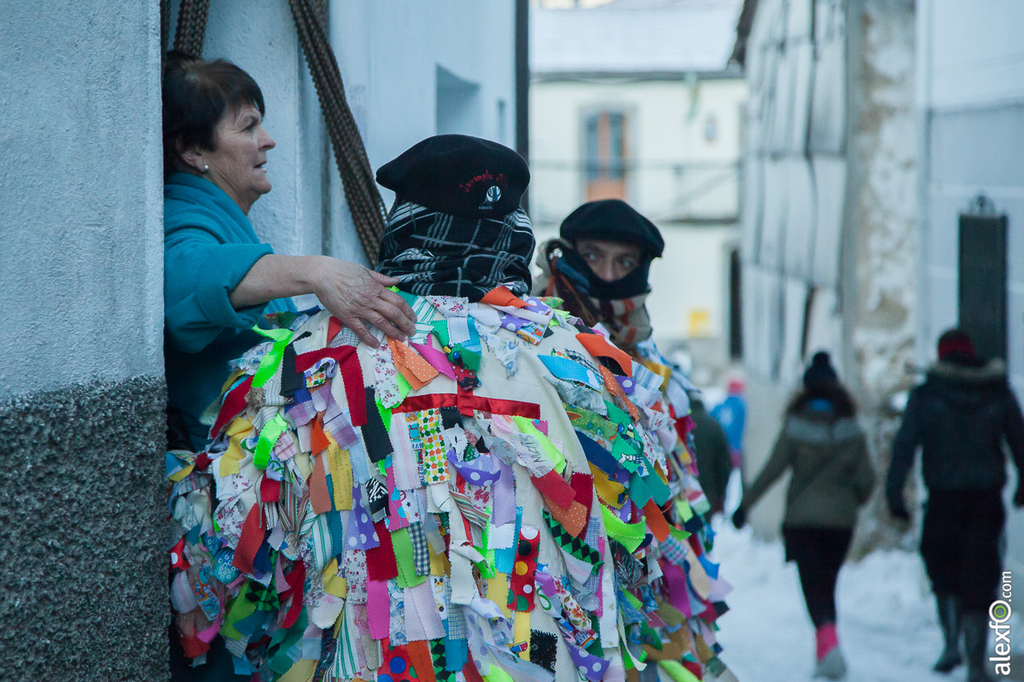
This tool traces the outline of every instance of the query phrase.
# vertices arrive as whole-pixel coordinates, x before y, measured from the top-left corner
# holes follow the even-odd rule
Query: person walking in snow
[[[742,379],[734,378],[727,383],[727,397],[712,409],[710,413],[721,425],[727,436],[733,468],[742,470],[742,444],[746,413],[745,385]]]
[[[711,507],[710,511],[711,515],[723,513],[727,488],[732,468],[727,436],[721,425],[707,410],[699,393],[695,391],[690,394],[690,417],[693,422],[694,454],[697,466],[699,483]]]
[[[1007,381],[1005,365],[1002,360],[982,361],[976,355],[968,333],[951,328],[938,339],[938,362],[928,370],[926,381],[911,392],[893,447],[892,460],[886,483],[886,498],[893,517],[910,519],[902,493],[918,446],[922,451],[922,470],[927,493],[920,551],[935,594],[940,623],[944,633],[944,648],[933,670],[947,673],[962,663],[959,642],[962,631],[968,667],[968,682],[984,682],[991,679],[984,670],[988,628],[988,609],[995,599],[1002,566],[998,544],[1006,520],[1001,493],[1006,481],[1004,439],[1019,473],[1024,463],[1024,417]],[[1015,506],[1024,506],[1024,487],[1018,487],[1013,501]]]
[[[875,484],[875,474],[869,458],[865,434],[857,422],[855,405],[847,390],[842,386],[826,352],[817,352],[803,377],[803,389],[793,398],[786,411],[783,426],[767,463],[745,493],[733,517],[736,528],[744,526],[750,509],[787,469],[792,471],[782,529],[787,561],[796,561],[807,610],[816,629],[816,675],[838,680],[845,676],[846,665],[838,645],[835,591],[838,574],[849,547],[859,507],[867,501]]]

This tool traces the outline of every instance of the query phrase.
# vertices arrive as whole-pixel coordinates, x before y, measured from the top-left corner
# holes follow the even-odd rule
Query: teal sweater
[[[228,362],[263,339],[250,329],[266,312],[296,310],[290,299],[278,299],[266,304],[235,310],[227,296],[260,258],[273,252],[271,246],[259,241],[248,219],[235,202],[211,181],[179,172],[169,178],[164,187],[165,342],[164,347],[169,407],[178,410],[184,418],[194,448],[200,450],[208,441],[208,426],[201,425],[199,418],[209,405],[219,398],[222,385],[229,375]]]

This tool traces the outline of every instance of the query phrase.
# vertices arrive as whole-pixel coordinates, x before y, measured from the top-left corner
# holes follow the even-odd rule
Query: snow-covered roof
[[[530,12],[530,64],[533,74],[547,74],[712,72],[724,72],[735,41],[737,19],[742,8],[742,0],[615,0],[594,8],[549,9],[535,5]]]

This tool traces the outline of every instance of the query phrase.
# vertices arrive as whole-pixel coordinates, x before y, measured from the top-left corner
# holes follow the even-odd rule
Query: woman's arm
[[[791,464],[792,454],[792,442],[786,434],[786,427],[784,423],[768,461],[748,489],[744,493],[741,506],[748,509],[755,505],[764,493],[769,489]]]
[[[859,504],[863,505],[870,497],[876,483],[877,479],[876,473],[869,454],[866,439],[863,435],[858,442],[859,456],[859,464],[855,475],[854,488]]]
[[[328,310],[370,347],[377,347],[377,342],[363,323],[368,322],[391,337],[401,339],[415,332],[415,316],[409,305],[398,295],[386,288],[398,284],[398,279],[384,276],[358,264],[325,256],[291,256],[268,254],[259,259],[229,294],[230,304],[237,309],[265,303],[273,299],[314,293]]]

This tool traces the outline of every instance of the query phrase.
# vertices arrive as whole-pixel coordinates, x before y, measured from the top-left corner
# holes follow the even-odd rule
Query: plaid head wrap
[[[382,240],[377,270],[383,274],[399,278],[405,291],[419,295],[441,295],[467,297],[472,302],[478,301],[490,290],[502,284],[519,296],[529,293],[531,284],[530,262],[535,243],[529,219],[521,207],[499,218],[463,218],[444,213],[407,201],[398,201],[390,213]]]

